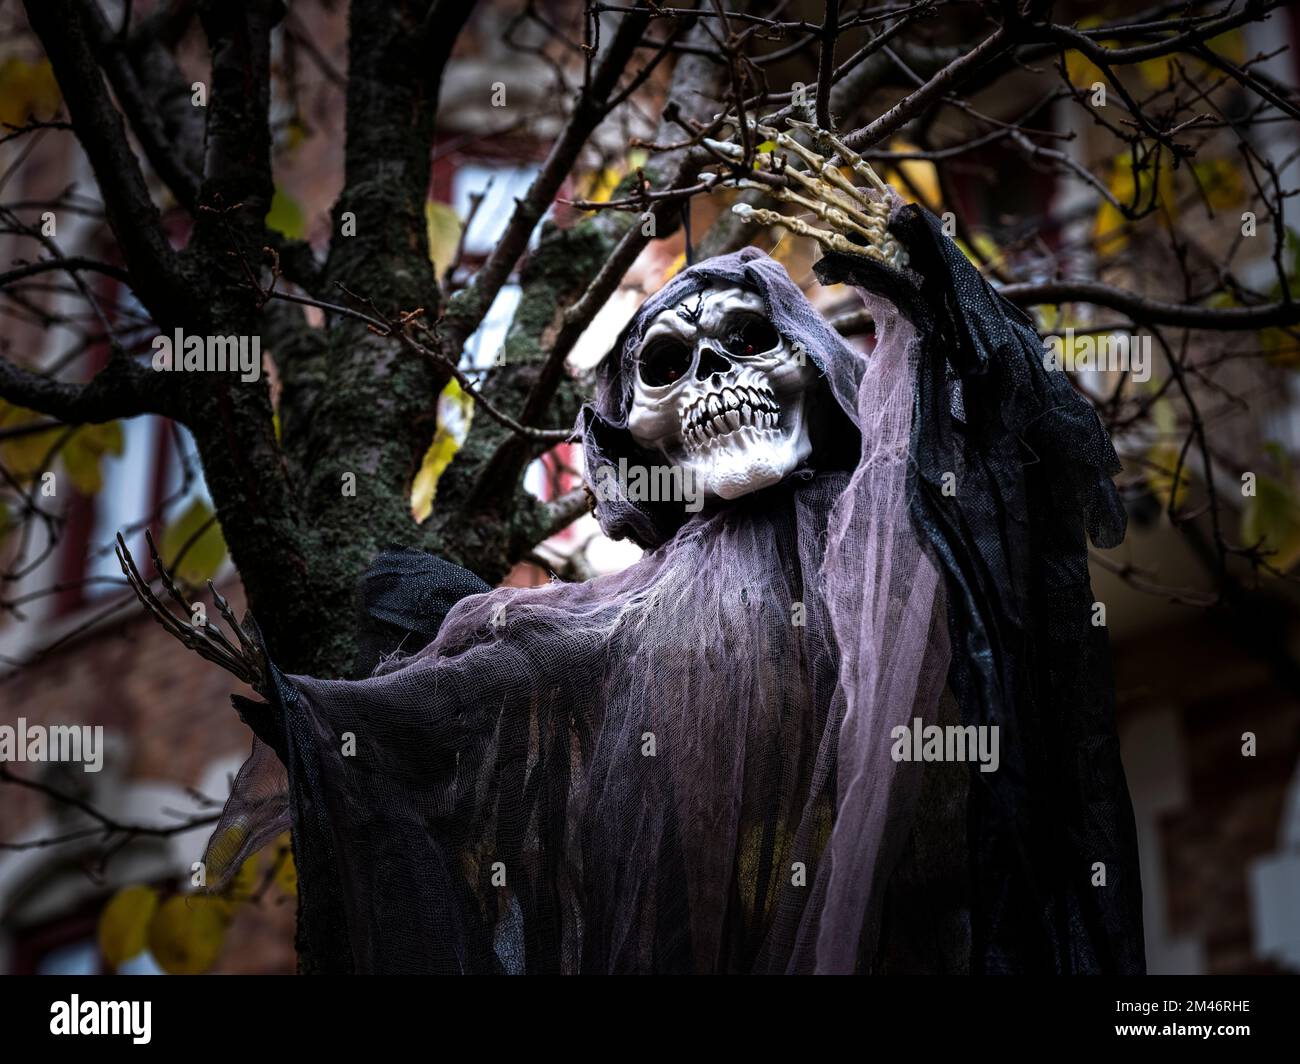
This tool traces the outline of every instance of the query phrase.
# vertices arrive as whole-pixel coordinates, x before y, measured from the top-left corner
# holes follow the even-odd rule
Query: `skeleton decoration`
[[[1117,459],[1096,417],[1062,373],[1046,370],[1032,325],[989,286],[925,211],[847,184],[826,158],[836,153],[865,178],[864,163],[823,131],[802,128],[827,155],[780,141],[808,170],[783,202],[809,204],[830,231],[785,218],[828,248],[818,278],[858,286],[876,327],[870,352],[847,345],[774,260],[752,247],[691,266],[645,302],[598,371],[596,394],[578,420],[587,469],[659,456],[694,472],[716,503],[700,512],[617,493],[596,498],[603,529],[647,548],[629,569],[588,582],[493,590],[454,565],[416,551],[381,556],[362,588],[384,663],[369,679],[347,682],[268,672],[266,705],[240,704],[257,737],[208,852],[213,876],[230,875],[250,852],[292,824],[302,881],[318,884],[302,929],[322,970],[474,972],[1139,972],[1143,964],[1134,828],[1115,738],[1104,629],[1092,627],[1085,534],[1101,546],[1118,543],[1125,523],[1112,482]],[[1001,768],[895,761],[898,730],[946,719],[956,727],[997,729]],[[358,756],[341,756],[339,735],[358,736]],[[963,477],[957,497],[945,490],[951,470]],[[953,386],[961,386],[962,423],[954,419]],[[1089,876],[1101,861],[1107,886]]]
[[[645,450],[662,453],[672,464],[681,466],[706,495],[729,499],[776,484],[807,460],[811,451],[805,401],[816,371],[807,358],[773,327],[756,292],[714,284],[678,306],[661,311],[652,322],[634,356],[637,369],[628,430]]]

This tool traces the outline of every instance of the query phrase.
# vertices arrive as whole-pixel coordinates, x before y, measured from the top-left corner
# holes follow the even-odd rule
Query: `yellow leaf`
[[[63,428],[54,428],[49,430],[11,438],[0,444],[0,460],[11,475],[20,480],[26,480],[45,469],[46,460],[63,432]],[[0,401],[0,427],[17,428],[47,419],[33,411]]]
[[[686,257],[685,252],[681,252],[665,270],[660,280],[660,285],[666,284],[670,280],[686,266]]]
[[[63,441],[57,452],[74,486],[85,495],[93,494],[102,487],[100,460],[106,454],[121,454],[123,449],[123,433],[119,423],[112,422],[102,425],[85,425],[71,431],[66,427],[60,426],[7,440],[0,447],[0,460],[11,475],[20,480],[26,480],[45,470],[56,455],[55,448]],[[49,420],[33,411],[0,402],[0,426],[14,428]]]
[[[308,136],[307,126],[296,116],[287,124],[284,143],[285,150],[291,152],[300,146]]]
[[[1182,506],[1191,483],[1191,477],[1186,460],[1179,470],[1179,459],[1183,448],[1173,443],[1157,443],[1147,453],[1146,480],[1152,492],[1161,503],[1163,509],[1169,509],[1171,495],[1173,499],[1172,508],[1175,512]],[[1175,486],[1175,475],[1177,470],[1178,476]]]
[[[1245,193],[1245,186],[1240,170],[1230,160],[1218,159],[1193,164],[1192,169],[1198,179],[1210,207],[1216,210],[1223,210],[1231,208],[1241,201]]]
[[[222,830],[209,845],[206,857],[208,864],[208,873],[213,880],[220,880],[237,857],[248,836],[247,828],[237,822]]]
[[[293,897],[297,896],[297,879],[296,866],[287,833],[283,838],[282,848],[278,850],[276,856],[277,864],[273,879],[277,887],[288,896]]]
[[[29,118],[48,119],[57,113],[61,105],[61,94],[50,64],[47,60],[31,62],[18,57],[12,57],[0,63],[0,122],[16,126],[23,125]]]
[[[100,915],[97,934],[100,951],[106,963],[112,970],[144,951],[151,922],[158,907],[158,891],[150,886],[136,885],[121,889],[112,897]]]
[[[426,227],[430,258],[434,266],[436,274],[440,276],[450,267],[459,244],[462,228],[461,220],[451,206],[433,201],[427,201],[425,205]]]
[[[607,202],[610,198],[622,179],[620,171],[612,167],[605,167],[587,174],[580,186],[585,190],[580,198],[596,202]]]
[[[1171,437],[1177,434],[1177,413],[1173,402],[1166,398],[1160,398],[1153,403],[1151,409],[1152,424],[1157,432],[1164,437]]]
[[[207,893],[202,896],[218,905],[227,917],[231,917],[239,905],[253,898],[261,884],[261,874],[262,854],[258,852],[247,857],[221,893]]]
[[[226,556],[227,549],[219,524],[207,503],[196,498],[181,515],[164,529],[159,546],[159,552],[163,562],[176,578],[192,586],[200,586],[208,580],[213,579]]]
[[[265,217],[265,223],[268,228],[292,239],[302,239],[306,232],[306,220],[301,206],[286,192],[277,186],[274,190],[271,204]]]
[[[1140,76],[1144,83],[1152,89],[1164,89],[1169,83],[1173,65],[1172,59],[1166,55],[1141,61],[1136,64]]]
[[[1300,507],[1293,492],[1287,484],[1266,476],[1258,476],[1256,482],[1256,495],[1247,498],[1241,517],[1241,538],[1244,546],[1252,547],[1258,544],[1269,554],[1266,560],[1269,565],[1285,573],[1290,571],[1300,560]]]
[[[895,167],[905,180],[893,182],[900,195],[908,202],[915,202],[918,195],[924,206],[937,213],[941,209],[942,201],[937,173],[934,163],[927,160],[903,160],[895,163]],[[910,142],[896,137],[891,143],[890,150],[895,152],[910,153],[918,149]],[[911,194],[914,188],[917,195]]]
[[[160,905],[149,926],[147,945],[154,958],[163,970],[172,975],[201,974],[211,969],[221,952],[229,922],[228,914],[218,900],[202,896],[175,895]]]
[[[1242,28],[1236,28],[1212,38],[1205,42],[1207,48],[1232,63],[1238,65],[1245,63],[1247,58],[1247,41]],[[1219,68],[1192,55],[1185,60],[1191,72],[1198,77],[1213,75],[1222,76]]]
[[[121,455],[123,451],[123,433],[119,423],[111,422],[106,424],[85,426],[77,430],[68,441],[61,453],[65,468],[75,488],[84,495],[92,495],[103,487],[101,460],[107,454]]]
[[[259,885],[260,875],[261,857],[260,853],[255,853],[245,860],[229,884],[222,900],[232,903],[244,901],[251,897]]]
[[[439,397],[437,409],[438,426],[432,442],[412,483],[411,500],[412,514],[417,522],[423,522],[430,515],[439,479],[458,451],[468,432],[473,412],[473,401],[454,377],[448,383]]]
[[[1291,369],[1300,368],[1300,341],[1284,328],[1271,327],[1260,331],[1259,336],[1260,348],[1270,364]]]
[[[1080,51],[1072,49],[1065,52],[1065,61],[1067,77],[1071,84],[1078,88],[1087,88],[1096,82],[1105,80],[1099,68]],[[1081,31],[1091,29],[1101,24],[1102,20],[1100,16],[1092,15],[1079,20],[1075,24],[1075,28]]]
[[[770,256],[784,267],[792,277],[806,271],[807,257],[809,253],[809,241],[787,230],[777,240],[769,252]]]
[[[1134,208],[1142,212],[1149,208],[1153,200],[1169,212],[1174,210],[1173,176],[1168,164],[1162,161],[1158,182],[1155,177],[1155,161],[1140,164],[1135,175],[1132,158],[1126,154],[1118,157],[1112,166],[1108,188],[1117,201],[1126,208]],[[1122,212],[1103,198],[1094,220],[1092,239],[1099,254],[1112,254],[1123,250],[1128,245],[1127,221]]]
[[[991,264],[997,262],[1002,256],[1002,252],[992,238],[985,233],[978,232],[973,235],[974,249],[959,239],[954,239],[954,242],[966,257],[976,266],[981,266],[986,262]]]
[[[1065,53],[1066,72],[1070,84],[1081,89],[1087,89],[1097,82],[1104,82],[1105,78],[1099,68],[1086,56],[1082,52],[1075,50],[1070,50]]]

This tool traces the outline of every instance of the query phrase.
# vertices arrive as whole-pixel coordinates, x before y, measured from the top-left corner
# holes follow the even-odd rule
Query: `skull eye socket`
[[[730,319],[723,330],[723,345],[729,354],[738,357],[747,357],[771,350],[780,344],[780,336],[774,328],[766,319],[757,315],[749,314]]]
[[[663,338],[652,342],[643,353],[639,361],[639,374],[644,384],[651,387],[660,387],[675,383],[686,375],[690,367],[692,356],[692,349],[680,341],[669,338]]]

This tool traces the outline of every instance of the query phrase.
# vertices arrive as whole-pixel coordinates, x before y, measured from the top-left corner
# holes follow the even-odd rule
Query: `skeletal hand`
[[[870,257],[900,269],[907,264],[907,253],[887,229],[891,201],[889,188],[861,156],[828,131],[807,122],[786,118],[787,126],[807,134],[811,142],[824,151],[823,155],[773,127],[746,120],[751,136],[775,143],[775,148],[755,154],[755,167],[764,173],[784,177],[785,183],[766,183],[730,174],[716,175],[718,185],[759,190],[779,201],[811,212],[829,228],[823,228],[790,214],[740,203],[731,208],[740,218],[763,225],[781,225],[798,234],[814,239],[826,250]],[[734,163],[743,162],[745,151],[735,140],[720,141],[705,138],[705,146]],[[829,161],[837,156],[869,187],[858,187]],[[790,165],[787,153],[804,164],[805,170]]]
[[[238,642],[233,644],[220,627],[204,619],[197,619],[193,605],[188,601],[162,563],[151,535],[146,531],[146,538],[156,572],[166,592],[179,606],[184,616],[179,617],[162,602],[139,571],[121,535],[117,536],[116,552],[123,571],[136,594],[146,608],[163,627],[187,647],[231,673],[264,696],[270,691],[269,673],[263,651],[235,617],[227,600],[209,583],[215,606],[221,616],[233,630]]]

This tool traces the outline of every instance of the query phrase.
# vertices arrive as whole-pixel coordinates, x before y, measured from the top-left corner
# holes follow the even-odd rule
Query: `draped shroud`
[[[366,680],[340,681],[273,673],[270,704],[240,704],[257,737],[209,847],[210,866],[225,877],[265,841],[292,825],[302,884],[322,912],[312,953],[329,970],[388,972],[643,972],[1132,971],[1142,966],[1132,819],[1114,739],[1104,634],[1090,627],[1084,524],[1103,540],[1115,539],[1114,452],[1087,404],[1042,367],[1036,334],[959,255],[943,258],[942,235],[914,208],[900,208],[893,227],[916,242],[921,269],[903,274],[855,257],[829,256],[818,269],[861,288],[877,334],[869,354],[847,345],[775,262],[753,247],[685,269],[640,309],[599,371],[596,397],[578,419],[589,477],[603,462],[664,463],[638,449],[625,428],[638,338],[653,316],[715,281],[743,285],[762,295],[775,328],[804,349],[819,369],[813,459],[780,485],[690,514],[679,504],[598,495],[597,517],[608,534],[634,539],[646,553],[626,570],[582,583],[488,590],[463,570],[417,551],[383,554],[362,586],[368,616],[392,651]],[[893,760],[895,728],[941,720],[1002,726],[1002,769]],[[971,487],[943,496],[942,474],[955,468]],[[1108,862],[1108,887],[1088,886],[1093,860]]]

